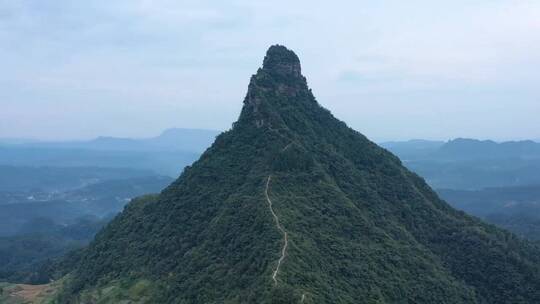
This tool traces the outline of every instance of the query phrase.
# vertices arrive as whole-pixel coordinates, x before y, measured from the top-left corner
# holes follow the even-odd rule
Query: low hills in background
[[[213,141],[218,132],[209,130],[183,129],[168,129],[157,137],[141,139],[102,137],[86,141],[49,142],[20,139],[0,139],[0,262],[0,281],[35,283],[48,282],[48,277],[43,277],[43,268],[73,250],[85,246],[103,226],[111,220],[132,198],[151,193],[157,193],[167,186],[180,174],[184,167],[190,165]]]
[[[201,152],[212,143],[215,138],[219,133],[218,131],[202,129],[171,128],[165,130],[159,135],[155,137],[145,138],[129,138],[101,136],[91,140],[65,141],[45,141],[18,139],[0,139],[0,144],[17,145],[20,147],[31,148],[78,149],[103,150],[132,151],[173,151],[196,152]]]
[[[23,166],[73,167],[98,167],[138,169],[155,171],[155,173],[174,177],[178,176],[184,167],[192,163],[213,141],[219,132],[211,130],[187,129],[174,128],[166,130],[157,137],[140,139],[107,137],[101,137],[86,141],[49,142],[0,139],[0,165]]]

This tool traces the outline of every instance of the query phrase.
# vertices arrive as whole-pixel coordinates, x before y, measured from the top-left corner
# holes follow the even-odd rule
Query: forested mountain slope
[[[116,303],[122,300],[152,303],[515,303],[540,303],[540,249],[508,233],[455,210],[438,198],[423,180],[403,167],[399,159],[338,120],[318,104],[301,73],[298,57],[284,46],[271,46],[262,66],[252,78],[240,117],[231,130],[220,135],[209,149],[170,186],[158,196],[134,201],[96,237],[71,275],[58,301],[62,303]]]

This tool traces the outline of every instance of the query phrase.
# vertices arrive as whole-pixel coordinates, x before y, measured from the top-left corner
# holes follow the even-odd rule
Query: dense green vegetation
[[[108,218],[103,219],[93,218],[82,218],[67,226],[59,225],[50,219],[40,218],[27,223],[19,234],[15,236],[0,238],[0,282],[5,281],[15,283],[45,284],[55,277],[58,273],[55,268],[67,262],[69,258],[60,259],[70,252],[81,248],[92,240],[94,236],[109,220]]]
[[[124,179],[109,180],[122,174],[129,174],[131,170],[104,169],[92,168],[69,169],[61,168],[16,168],[21,175],[26,172],[37,173],[38,177],[29,180],[25,189],[22,179],[16,178],[11,185],[17,185],[18,192],[1,192],[0,199],[0,281],[8,281],[12,283],[46,283],[64,273],[63,269],[67,269],[73,259],[71,255],[62,260],[65,255],[75,249],[81,248],[89,243],[100,229],[116,214],[121,211],[130,198],[147,193],[158,192],[171,183],[172,179],[160,176],[147,176]],[[40,180],[51,180],[44,189],[32,190],[34,182]],[[62,172],[66,173],[65,177],[58,179],[57,184],[53,182],[56,175],[62,176]],[[55,191],[51,189],[66,189],[65,192]],[[81,184],[89,184],[80,188]],[[42,192],[50,188],[50,192]]]
[[[540,303],[540,249],[508,233],[453,209],[438,197],[423,180],[403,167],[399,159],[333,117],[330,112],[319,106],[300,73],[300,64],[295,54],[280,45],[269,49],[262,68],[252,78],[240,117],[231,130],[220,135],[209,149],[171,185],[158,196],[144,197],[134,201],[100,233],[85,251],[58,299],[59,303],[115,303],[123,299],[160,303],[299,303],[304,295],[306,303],[493,303]],[[289,237],[288,247],[275,284],[272,279],[283,245],[283,236],[276,226],[264,195],[266,182],[271,174],[272,180],[267,190],[274,209]]]
[[[461,190],[441,189],[437,191],[441,196],[455,207],[468,213],[482,218],[487,221],[505,228],[513,232],[519,236],[535,240],[540,240],[540,186],[523,186],[519,187],[508,187],[490,188],[479,190]]]

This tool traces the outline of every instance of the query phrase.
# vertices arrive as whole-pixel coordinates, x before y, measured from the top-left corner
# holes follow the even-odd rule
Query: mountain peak
[[[159,303],[257,303],[266,304],[289,303],[419,303],[477,304],[540,303],[540,250],[503,231],[453,209],[437,196],[422,179],[401,165],[400,160],[350,128],[317,103],[300,71],[299,57],[283,46],[272,46],[268,51],[262,68],[252,77],[240,117],[231,130],[219,135],[213,145],[171,185],[157,196],[135,200],[100,233],[84,252],[62,292],[75,300],[61,303],[76,303],[78,298],[104,302],[106,298],[98,298],[108,290],[118,290],[127,301]],[[131,290],[140,290],[138,298],[131,298]],[[125,300],[119,296],[115,302]]]
[[[284,46],[280,45],[272,45],[268,50],[264,59],[263,66],[263,70],[265,70],[272,74],[281,76],[290,77],[290,76],[297,77],[301,77],[301,68],[300,61],[298,57],[295,53]]]
[[[309,100],[309,107],[313,105],[314,99],[307,85],[306,79],[302,76],[301,71],[300,61],[298,57],[295,53],[284,46],[278,45],[273,45],[268,50],[263,61],[263,65],[251,79],[239,122],[247,122],[251,126],[254,124],[259,128],[263,126],[283,127],[284,121],[280,118],[286,111],[290,112],[298,109],[300,103],[305,103]]]

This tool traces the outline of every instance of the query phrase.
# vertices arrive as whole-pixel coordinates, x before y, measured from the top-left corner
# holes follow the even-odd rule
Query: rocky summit
[[[337,119],[317,102],[301,73],[300,61],[295,53],[283,46],[275,45],[268,50],[262,66],[252,77],[239,119],[230,130],[219,135],[210,148],[173,183],[159,195],[135,199],[102,231],[82,254],[73,270],[66,278],[58,303],[329,303],[473,303],[492,304],[515,303],[540,303],[540,250],[534,245],[454,209],[440,199],[420,177],[406,169],[396,157]]]

